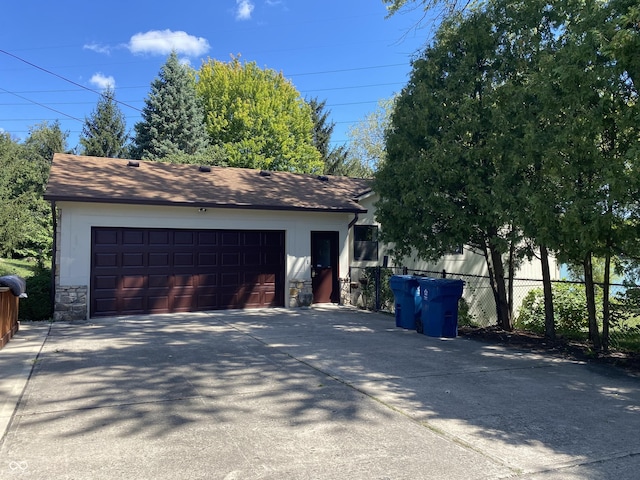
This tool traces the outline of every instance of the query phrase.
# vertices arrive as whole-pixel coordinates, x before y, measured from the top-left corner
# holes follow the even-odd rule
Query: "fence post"
[[[375,273],[375,310],[378,311],[380,310],[380,294],[381,284],[380,286],[381,280],[381,270],[380,266],[376,266]]]
[[[407,275],[408,273],[408,267],[404,266],[402,268],[402,273],[403,275]]]
[[[442,278],[445,279],[447,275],[447,273],[445,269],[443,269],[442,272]]]

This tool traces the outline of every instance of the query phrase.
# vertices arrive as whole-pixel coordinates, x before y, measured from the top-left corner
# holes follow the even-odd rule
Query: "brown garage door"
[[[148,229],[93,227],[92,232],[91,298],[90,316],[120,315],[267,307],[284,306],[284,232],[277,231]]]

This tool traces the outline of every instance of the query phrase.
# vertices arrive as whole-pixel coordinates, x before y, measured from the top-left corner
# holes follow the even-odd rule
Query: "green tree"
[[[312,135],[313,125],[311,109],[291,83],[281,74],[269,69],[261,69],[254,62],[244,63],[234,57],[228,64],[213,59],[203,64],[198,72],[196,88],[204,104],[207,130],[211,144],[221,146],[226,150],[229,166],[308,173],[322,173],[324,166],[320,153],[314,144]]]
[[[82,133],[78,141],[82,147],[82,154],[91,156],[119,158],[127,154],[126,144],[128,139],[126,131],[126,124],[124,116],[115,101],[115,91],[109,87],[101,96],[94,111],[92,113],[90,117],[86,117]]]
[[[386,156],[385,133],[389,127],[391,114],[394,106],[395,98],[380,100],[375,111],[369,113],[360,121],[349,129],[347,133],[350,141],[350,151],[352,156],[370,172],[375,172],[379,166],[384,163]]]
[[[142,120],[135,125],[134,144],[131,153],[136,158],[157,160],[180,154],[195,155],[204,151],[208,143],[204,123],[203,110],[196,94],[194,79],[190,68],[180,63],[176,53],[172,52],[161,69],[158,77],[151,83],[151,94],[146,98],[142,114]]]
[[[3,207],[0,211],[0,254],[15,257],[31,256],[43,261],[51,256],[52,234],[52,222],[50,205],[43,198],[53,154],[66,151],[67,133],[62,131],[58,122],[51,125],[45,122],[31,128],[28,136],[23,144],[16,143],[6,134],[0,135],[0,202]]]
[[[312,118],[314,127],[312,136],[314,144],[320,153],[324,164],[324,174],[346,176],[360,178],[366,178],[371,176],[371,171],[355,158],[350,153],[347,148],[343,145],[336,147],[331,147],[331,137],[336,124],[329,121],[330,111],[326,110],[326,100],[320,101],[316,98],[308,100],[308,103],[311,108]]]
[[[638,143],[637,110],[637,90],[630,79],[624,63],[607,51],[607,36],[601,33],[612,30],[611,25],[620,21],[611,5],[595,1],[561,3],[564,22],[557,33],[561,46],[553,57],[553,63],[541,71],[542,77],[538,91],[545,104],[544,118],[550,133],[547,156],[554,159],[547,174],[556,184],[554,200],[558,213],[551,240],[561,259],[572,264],[581,264],[584,271],[590,338],[596,349],[608,347],[610,264],[615,255],[637,253],[638,210],[636,206],[639,190],[637,147]],[[598,328],[594,271],[594,257],[604,258],[603,335],[601,339]]]
[[[483,3],[482,0],[381,0],[386,5],[389,16],[391,16],[409,5],[414,4],[414,8],[421,8],[426,12],[434,11],[441,16],[453,14],[454,12],[463,10],[472,6]]]
[[[411,79],[397,100],[386,139],[387,158],[376,174],[374,188],[381,196],[376,209],[384,239],[395,244],[394,254],[402,257],[414,252],[422,258],[437,259],[461,244],[467,244],[485,255],[496,305],[498,325],[505,329],[512,329],[511,302],[505,280],[506,273],[503,258],[507,254],[510,262],[515,262],[514,246],[521,242],[515,219],[515,209],[513,175],[505,160],[503,135],[506,117],[502,115],[497,104],[498,90],[508,79],[509,65],[501,60],[500,35],[496,28],[498,21],[486,11],[474,10],[465,15],[457,15],[444,21],[438,31],[434,42],[413,64]]]

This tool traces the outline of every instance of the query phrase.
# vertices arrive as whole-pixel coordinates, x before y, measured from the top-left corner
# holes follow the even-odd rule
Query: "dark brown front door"
[[[338,259],[338,242],[339,236],[338,232],[311,232],[311,258],[312,266],[311,270],[312,276],[313,303],[339,303],[339,282]]]
[[[284,306],[285,251],[283,231],[206,230],[125,228],[93,227],[92,232],[91,290],[90,316],[123,315],[280,306]]]

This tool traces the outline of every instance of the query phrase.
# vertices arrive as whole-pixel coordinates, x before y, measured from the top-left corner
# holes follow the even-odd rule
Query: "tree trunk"
[[[549,263],[548,249],[543,244],[540,248],[543,283],[544,297],[545,323],[545,337],[551,340],[555,340],[556,336],[552,286]]]
[[[508,265],[508,296],[507,298],[508,302],[508,306],[509,318],[512,319],[513,318],[514,304],[514,288],[515,266],[515,249],[516,243],[514,239],[513,230],[512,228],[512,237],[510,243],[510,247]]]
[[[602,344],[602,348],[605,352],[608,351],[609,345],[610,312],[610,302],[609,298],[610,288],[610,276],[611,258],[611,254],[607,252],[605,259],[605,264],[603,292],[603,325]]]
[[[485,258],[487,262],[492,290],[496,305],[497,325],[503,329],[509,331],[513,329],[511,316],[509,310],[509,306],[507,298],[507,291],[505,281],[504,267],[502,261],[502,255],[490,241],[488,244],[485,244]]]
[[[594,347],[598,352],[601,348],[600,336],[599,334],[596,314],[595,291],[593,279],[592,262],[591,252],[585,256],[583,264],[585,277],[585,285],[587,306],[589,327],[589,337]]]

